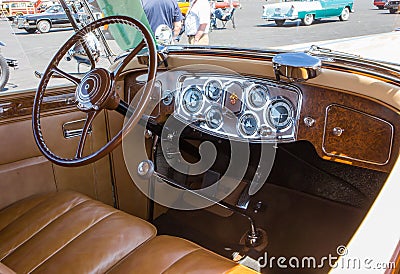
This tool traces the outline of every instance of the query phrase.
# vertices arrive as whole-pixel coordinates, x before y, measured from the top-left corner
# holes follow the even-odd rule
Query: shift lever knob
[[[150,160],[145,160],[141,162],[140,162],[137,169],[137,172],[140,177],[144,179],[150,179],[151,177],[154,173],[154,163]]]

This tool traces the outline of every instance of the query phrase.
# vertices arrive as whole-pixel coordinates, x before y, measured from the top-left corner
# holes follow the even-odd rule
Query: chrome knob
[[[153,175],[154,171],[154,164],[152,161],[148,160],[143,160],[145,161],[140,162],[138,166],[137,171],[138,175],[144,179],[148,179]]]
[[[145,130],[144,135],[146,139],[150,139],[153,135],[152,131],[148,130]]]
[[[273,132],[271,128],[267,126],[263,125],[262,125],[259,130],[259,134],[264,137],[272,135]]]
[[[345,130],[339,127],[335,127],[334,129],[333,127],[333,135],[338,136],[338,137],[342,135],[344,131]]]
[[[308,116],[306,117],[305,117],[303,121],[304,123],[307,127],[311,127],[315,125],[316,121],[314,118]]]
[[[170,106],[174,99],[174,92],[169,90],[167,90],[163,92],[163,96],[162,101],[165,106]]]

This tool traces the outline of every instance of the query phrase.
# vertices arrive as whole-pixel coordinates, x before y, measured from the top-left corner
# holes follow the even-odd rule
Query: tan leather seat
[[[0,261],[6,270],[6,266],[17,273],[174,273],[203,273],[244,272],[251,271],[231,261],[183,239],[169,236],[156,236],[156,228],[145,221],[120,211],[80,194],[72,192],[61,192],[31,197],[18,202],[0,211]]]

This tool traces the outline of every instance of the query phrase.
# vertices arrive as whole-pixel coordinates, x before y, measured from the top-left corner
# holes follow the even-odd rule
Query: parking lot
[[[324,19],[309,26],[300,26],[298,21],[288,22],[282,27],[277,27],[274,22],[267,22],[261,18],[262,12],[262,6],[267,1],[257,0],[241,0],[242,8],[235,12],[236,29],[233,29],[229,21],[226,27],[213,30],[210,34],[210,44],[249,48],[265,48],[312,42],[367,35],[392,31],[400,27],[400,18],[398,14],[391,14],[386,10],[379,10],[373,6],[372,0],[355,0],[354,6],[355,12],[350,15],[349,21],[341,22],[338,18]],[[12,70],[6,90],[13,91],[30,88],[40,82],[33,75],[34,70],[43,71],[56,51],[73,33],[72,29],[55,29],[45,34],[29,34],[12,26],[10,21],[1,19],[0,24],[0,40],[8,45],[2,49],[3,55],[17,59],[20,65],[18,70]],[[187,37],[183,37],[181,43],[185,43]]]

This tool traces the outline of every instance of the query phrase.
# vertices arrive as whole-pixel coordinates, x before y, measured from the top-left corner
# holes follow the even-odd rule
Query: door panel
[[[0,165],[0,185],[1,189],[0,193],[0,208],[3,208],[17,200],[19,200],[31,195],[45,192],[54,191],[56,190],[56,186],[54,182],[54,178],[51,163],[43,156],[38,156],[6,164]]]
[[[108,156],[93,164],[78,168],[68,168],[56,166],[43,157],[36,145],[33,137],[31,125],[31,116],[34,91],[0,96],[0,182],[0,209],[19,199],[34,194],[58,190],[75,190],[100,200],[108,204],[113,204],[110,163]],[[72,121],[85,119],[86,115],[75,108],[72,101],[74,89],[65,87],[48,91],[42,107],[43,111],[41,120],[43,135],[48,146],[55,153],[65,157],[74,155],[79,140],[79,136],[72,138],[64,138],[63,125]],[[89,153],[104,145],[107,140],[106,121],[106,114],[103,113],[96,118],[92,127],[92,132],[88,138],[85,148],[85,152]]]

